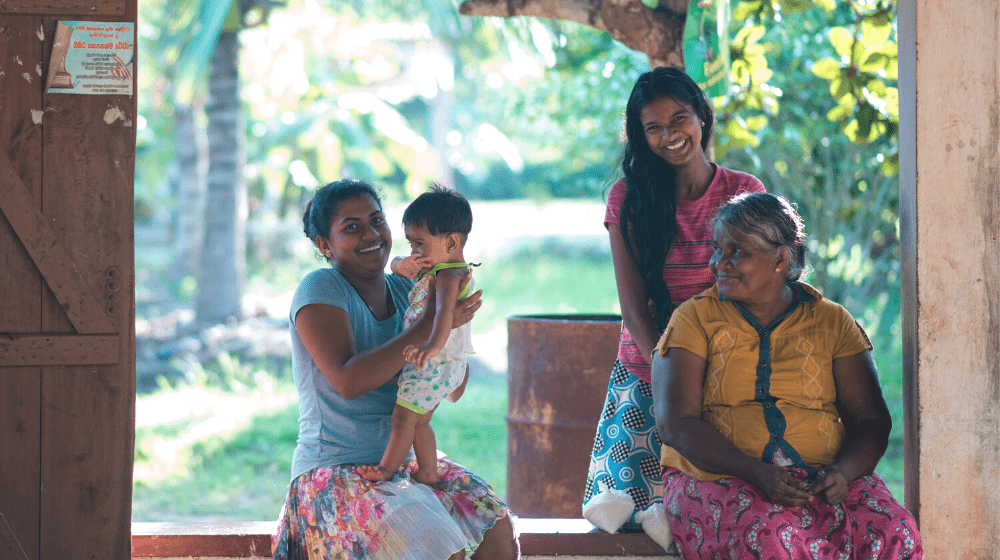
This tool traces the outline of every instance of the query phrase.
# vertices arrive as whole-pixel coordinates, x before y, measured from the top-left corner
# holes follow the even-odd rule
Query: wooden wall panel
[[[0,482],[0,510],[4,522],[0,524],[0,558],[39,558],[39,529],[40,387],[40,368],[0,368]],[[43,24],[39,17],[11,17],[0,14],[0,138],[0,151],[12,161],[16,172],[33,196],[41,194],[41,126],[34,121],[32,111],[42,111],[40,78],[35,69],[41,61],[44,43],[37,35]],[[41,327],[41,304],[42,278],[4,216],[0,212],[0,345],[6,337],[1,333],[12,332],[37,332]]]
[[[48,537],[41,542],[42,558],[129,558],[135,399],[133,193],[136,105],[135,96],[45,94],[44,166],[42,210],[93,293],[100,297],[121,340],[118,366],[74,366],[42,370],[41,519],[58,521],[55,527],[45,527]],[[43,307],[43,332],[61,332],[70,326],[65,314],[53,297],[46,297]],[[135,21],[136,8],[133,0],[123,21]],[[45,20],[47,34],[54,30],[56,18]],[[80,549],[79,535],[86,535],[87,548]],[[119,291],[111,290],[112,277]]]

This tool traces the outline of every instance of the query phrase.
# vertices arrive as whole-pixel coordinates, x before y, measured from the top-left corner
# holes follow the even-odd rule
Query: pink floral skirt
[[[480,543],[485,531],[510,512],[486,482],[449,458],[439,453],[438,466],[442,481],[430,486],[411,481],[410,474],[417,469],[415,460],[404,464],[403,471],[388,482],[372,483],[357,474],[355,464],[321,467],[303,474],[292,481],[272,541],[273,559],[304,560],[336,559],[355,560],[394,559],[443,560],[464,548],[469,556]]]
[[[770,503],[756,487],[738,478],[727,478],[712,482],[699,481],[674,468],[667,468],[663,473],[664,500],[677,549],[685,560],[703,559],[708,560],[769,559],[897,560],[922,558],[922,546],[914,519],[893,497],[877,473],[860,478],[849,484],[848,497],[839,505],[831,506],[817,496],[802,506],[786,507]],[[801,469],[786,467],[796,478],[805,479],[806,473]]]

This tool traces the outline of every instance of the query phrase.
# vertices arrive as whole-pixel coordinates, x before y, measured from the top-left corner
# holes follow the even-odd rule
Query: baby
[[[404,326],[409,328],[424,312],[434,313],[432,331],[428,343],[404,348],[404,357],[408,362],[401,372],[388,445],[379,465],[360,466],[358,472],[370,481],[388,481],[400,468],[412,444],[419,468],[411,478],[426,485],[438,482],[437,451],[434,433],[429,423],[434,410],[443,399],[456,402],[464,391],[468,370],[467,355],[473,353],[471,342],[471,325],[467,323],[455,329],[450,328],[455,304],[474,289],[472,277],[462,290],[462,280],[471,273],[470,264],[465,261],[463,251],[472,223],[471,206],[462,195],[445,187],[435,185],[409,204],[403,215],[404,232],[413,252],[409,257],[398,257],[391,262],[393,274],[418,279],[409,294],[409,306],[404,316]],[[427,297],[433,289],[435,309],[426,309]]]

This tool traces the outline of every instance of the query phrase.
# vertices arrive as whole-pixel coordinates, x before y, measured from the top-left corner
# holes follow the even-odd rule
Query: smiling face
[[[356,276],[373,277],[383,274],[391,249],[391,234],[380,206],[371,196],[362,195],[341,200],[330,222],[329,237],[316,237],[316,244],[320,251],[335,263],[342,273]]]
[[[756,240],[721,222],[716,222],[713,232],[713,252],[708,266],[716,278],[716,283],[722,295],[737,302],[758,303],[770,300],[781,294],[785,286],[785,270],[788,264],[787,251],[779,251],[778,255],[773,254]]]
[[[702,145],[702,131],[701,122],[692,106],[665,95],[660,95],[646,105],[640,112],[640,118],[647,143],[651,151],[675,168],[682,167],[691,162],[701,162],[706,160]]]
[[[404,230],[406,237],[410,244],[412,254],[429,259],[431,266],[450,261],[458,239],[458,234],[453,233],[435,235],[430,233],[425,224],[404,224]]]

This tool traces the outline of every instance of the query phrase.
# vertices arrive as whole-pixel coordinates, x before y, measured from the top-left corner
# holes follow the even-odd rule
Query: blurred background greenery
[[[527,313],[617,313],[619,309],[603,217],[605,194],[617,176],[624,105],[635,78],[650,67],[648,58],[597,29],[558,19],[462,16],[453,0],[331,2],[327,0],[140,0],[136,191],[136,261],[138,384],[134,520],[276,519],[284,496],[298,426],[288,353],[287,314],[291,291],[305,272],[323,265],[301,232],[301,211],[316,187],[342,177],[364,178],[380,186],[397,240],[402,207],[433,180],[452,185],[472,200],[476,219],[469,251],[485,263],[478,277],[487,299],[474,324],[478,357],[466,397],[434,416],[439,447],[505,492],[506,316]],[[715,50],[725,49],[729,63],[726,84],[712,99],[718,113],[713,155],[723,165],[758,175],[768,188],[797,202],[810,234],[811,283],[852,312],[870,334],[895,426],[880,472],[898,497],[902,498],[902,427],[894,3],[874,0],[693,0],[690,9],[714,14]]]

